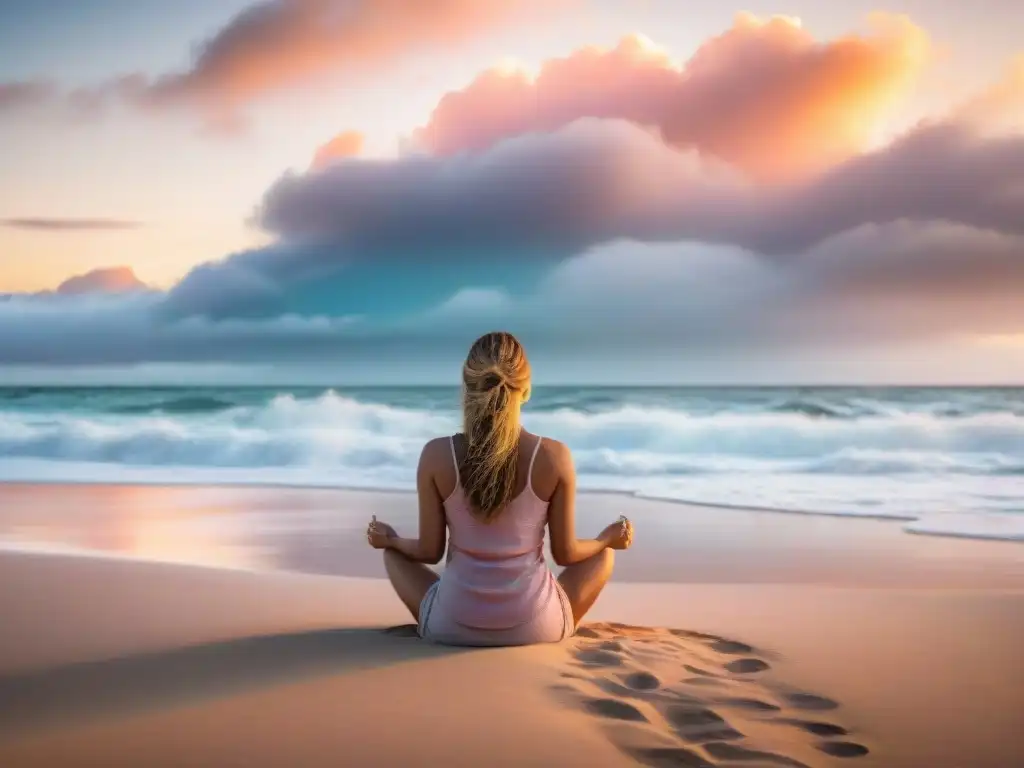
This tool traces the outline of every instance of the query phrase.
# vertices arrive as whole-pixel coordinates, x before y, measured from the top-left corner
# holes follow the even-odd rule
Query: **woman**
[[[575,474],[570,450],[560,442],[528,433],[520,426],[520,408],[530,395],[530,367],[521,343],[509,333],[489,333],[473,343],[463,367],[463,433],[429,441],[421,454],[417,474],[419,505],[419,538],[400,538],[392,527],[373,518],[366,532],[370,545],[383,550],[386,569],[395,591],[417,621],[420,636],[436,642],[459,645],[517,645],[554,642],[570,637],[609,579],[613,566],[613,551],[630,547],[633,527],[624,517],[606,528],[597,539],[576,539],[574,522]],[[546,525],[549,531],[554,561],[565,568],[557,580],[546,565],[543,552]],[[438,564],[444,552],[447,526],[449,546],[447,566],[440,577],[424,564]]]

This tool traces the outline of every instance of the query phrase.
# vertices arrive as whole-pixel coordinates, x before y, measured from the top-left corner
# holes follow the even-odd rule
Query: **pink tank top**
[[[472,628],[494,630],[513,628],[528,622],[554,602],[559,605],[553,576],[544,559],[544,537],[549,503],[537,497],[532,488],[533,466],[542,438],[538,438],[530,459],[526,486],[491,523],[481,522],[472,515],[468,499],[461,485],[453,438],[450,442],[456,473],[456,487],[444,503],[449,534],[449,559],[440,581],[438,601],[456,623]]]

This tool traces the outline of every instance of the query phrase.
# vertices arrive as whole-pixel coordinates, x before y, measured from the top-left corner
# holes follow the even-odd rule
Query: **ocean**
[[[620,492],[664,500],[772,511],[897,519],[912,533],[1024,540],[1024,388],[866,388],[860,387],[676,388],[671,387],[537,387],[522,416],[527,429],[565,441],[573,450],[581,490]],[[305,486],[412,490],[416,463],[424,441],[459,429],[459,392],[455,387],[120,387],[0,387],[0,481]]]

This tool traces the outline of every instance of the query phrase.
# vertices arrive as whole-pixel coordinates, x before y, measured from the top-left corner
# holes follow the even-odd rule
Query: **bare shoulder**
[[[450,444],[450,439],[447,437],[438,437],[430,440],[425,444],[421,453],[420,462],[421,467],[435,469],[451,463]]]
[[[572,456],[570,448],[564,443],[552,438],[544,437],[538,451],[544,458],[549,465],[559,470],[567,468],[572,468]]]

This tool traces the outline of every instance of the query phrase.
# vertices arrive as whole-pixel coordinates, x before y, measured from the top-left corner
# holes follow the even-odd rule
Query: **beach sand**
[[[379,555],[356,548],[368,508],[401,526],[413,518],[408,495],[286,490],[7,487],[0,489],[0,526],[10,546],[0,558],[0,766],[550,766],[880,766],[896,768],[1013,768],[1024,765],[1024,547],[1013,543],[958,541],[908,535],[892,523],[694,509],[611,496],[581,497],[581,528],[615,510],[637,520],[638,545],[618,557],[618,573],[576,639],[560,645],[507,649],[455,649],[429,645],[410,635],[407,614],[382,578]],[[167,516],[208,520],[196,510],[216,504],[225,525],[239,510],[304,509],[304,532],[325,508],[338,523],[318,533],[340,560],[352,553],[341,575],[325,569],[310,541],[295,545],[295,526],[275,529],[276,548],[268,546],[268,521],[247,544],[167,523]],[[73,551],[71,546],[98,545],[75,531],[111,531],[96,515],[106,507],[135,526],[98,556]],[[48,538],[52,553],[16,551],[30,533]],[[190,545],[197,561],[229,568],[141,560],[159,551],[167,559],[186,559]],[[313,574],[264,570],[268,564],[305,569]]]

